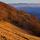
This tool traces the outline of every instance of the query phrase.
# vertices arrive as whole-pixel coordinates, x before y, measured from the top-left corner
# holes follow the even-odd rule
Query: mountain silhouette
[[[17,10],[15,7],[11,7],[11,6],[5,3],[1,2],[0,3],[0,21],[5,21],[15,25],[20,28],[26,31],[27,32],[29,32],[29,34],[36,35],[36,36],[40,36],[40,24],[35,16],[28,14],[28,13],[21,10]]]

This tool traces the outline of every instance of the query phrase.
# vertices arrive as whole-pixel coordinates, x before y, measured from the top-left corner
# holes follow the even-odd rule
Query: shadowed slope
[[[0,21],[6,21],[10,23],[14,24],[19,27],[27,31],[28,32],[30,33],[28,34],[33,34],[39,36],[40,36],[40,25],[35,17],[29,14],[24,12],[21,10],[16,10],[16,8],[12,7],[7,4],[0,2]]]

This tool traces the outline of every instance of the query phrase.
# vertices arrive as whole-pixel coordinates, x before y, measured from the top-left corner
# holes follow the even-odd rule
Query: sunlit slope
[[[9,40],[40,40],[40,38],[39,38],[35,36],[33,36],[24,32],[22,29],[20,29],[14,25],[11,24],[7,22],[0,22],[0,38],[1,36],[0,40],[3,39],[5,38],[2,38],[4,37],[6,38],[5,39]]]

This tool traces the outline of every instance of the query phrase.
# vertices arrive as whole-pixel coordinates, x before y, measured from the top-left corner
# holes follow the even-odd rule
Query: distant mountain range
[[[36,4],[32,3],[31,4],[25,3],[19,3],[15,4],[10,4],[11,6],[15,6],[17,8],[15,9],[22,10],[31,14],[38,17],[40,20],[40,4]]]
[[[31,6],[29,7],[40,7],[40,4],[33,3],[27,4],[29,3],[13,3],[15,4],[10,4],[16,6],[17,7],[18,6],[23,7],[27,6],[27,7]]]

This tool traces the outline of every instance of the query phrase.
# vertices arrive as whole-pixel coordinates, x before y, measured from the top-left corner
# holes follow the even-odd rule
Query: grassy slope
[[[8,40],[10,39],[10,40],[40,40],[40,38],[36,37],[36,36],[33,36],[29,34],[24,32],[22,29],[19,28],[14,25],[11,24],[5,21],[0,22],[0,33],[1,35],[0,36],[1,38],[0,39],[2,39],[2,37],[4,37],[5,35],[6,39],[8,39]],[[3,38],[3,39],[5,39]]]

